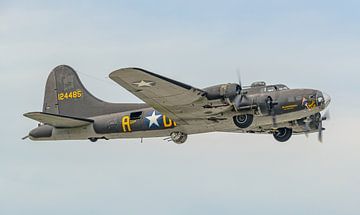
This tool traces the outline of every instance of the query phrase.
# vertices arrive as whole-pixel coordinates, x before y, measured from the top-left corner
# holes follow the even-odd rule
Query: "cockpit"
[[[285,86],[287,85],[282,84],[270,85],[266,85],[266,83],[262,81],[258,82],[256,82],[252,83],[250,87],[247,89],[252,89],[261,92],[271,92],[280,91],[289,90],[289,87]]]
[[[282,84],[277,84],[279,85],[272,85],[266,86],[266,92],[270,92],[279,91],[289,90],[290,89],[286,86]]]

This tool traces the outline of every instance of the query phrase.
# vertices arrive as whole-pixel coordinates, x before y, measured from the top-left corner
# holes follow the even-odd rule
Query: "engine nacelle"
[[[206,88],[204,90],[206,93],[206,97],[210,100],[221,99],[225,99],[227,98],[232,99],[236,97],[236,96],[240,94],[241,89],[239,85],[234,83],[229,83],[231,84],[226,84],[218,85]]]

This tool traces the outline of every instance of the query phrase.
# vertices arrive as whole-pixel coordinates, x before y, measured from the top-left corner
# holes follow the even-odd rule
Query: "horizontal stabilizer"
[[[47,124],[55,127],[62,128],[70,128],[83,126],[88,125],[94,122],[93,120],[87,119],[83,119],[74,117],[58,115],[54,114],[39,112],[32,112],[24,114],[24,116],[37,121],[41,123]]]

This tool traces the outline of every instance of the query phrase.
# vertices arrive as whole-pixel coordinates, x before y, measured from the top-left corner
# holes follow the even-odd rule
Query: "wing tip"
[[[41,112],[26,112],[28,113],[24,113],[23,116],[29,118],[33,115],[36,114],[43,113]]]
[[[142,72],[148,75],[153,76],[155,77],[171,83],[186,89],[188,90],[195,89],[201,91],[203,90],[200,90],[187,84],[185,84],[181,82],[163,76],[146,70],[141,68],[133,67],[128,67],[130,68],[125,68],[117,70],[109,74],[109,78],[115,81],[122,78],[121,77],[122,73],[131,72]]]
[[[149,71],[147,71],[144,69],[136,67],[128,67],[126,68],[122,68],[114,71],[109,74],[109,78],[112,79],[116,77],[117,76],[121,75],[123,73],[129,72],[133,72],[138,71],[145,72],[149,73]]]

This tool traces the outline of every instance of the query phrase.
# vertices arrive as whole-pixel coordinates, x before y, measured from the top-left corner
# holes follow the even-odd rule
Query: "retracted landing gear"
[[[238,115],[233,117],[233,121],[237,127],[244,129],[249,127],[252,124],[253,120],[253,115],[251,114],[246,114],[244,115]]]
[[[90,141],[94,143],[98,141],[98,138],[91,137],[93,138],[89,138]]]
[[[285,142],[289,140],[292,135],[292,129],[290,128],[278,128],[273,134],[274,138],[278,141],[281,142]]]
[[[171,140],[175,143],[177,144],[181,144],[185,142],[187,139],[187,134],[186,134],[182,132],[172,132],[170,135]]]
[[[89,137],[91,138],[87,138],[93,143],[94,143],[98,141],[99,139],[110,140],[108,138],[104,137]]]

